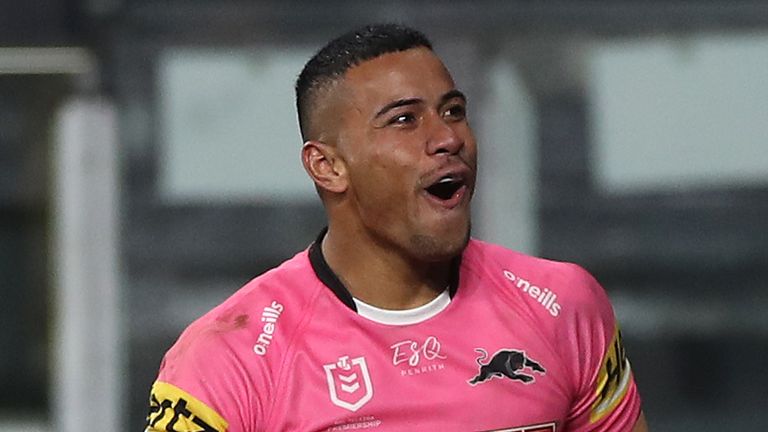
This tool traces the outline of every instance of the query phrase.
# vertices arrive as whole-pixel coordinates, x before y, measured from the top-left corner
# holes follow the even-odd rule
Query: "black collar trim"
[[[321,244],[328,229],[326,226],[319,234],[315,241],[310,245],[308,254],[311,265],[316,275],[320,280],[324,284],[332,291],[341,302],[357,313],[357,309],[352,295],[333,271],[328,264],[323,254]],[[453,298],[457,292],[460,278],[459,272],[461,261],[461,254],[452,261],[448,290],[450,298]]]
[[[321,245],[323,239],[328,229],[326,226],[320,233],[317,238],[312,244],[309,249],[309,256],[310,262],[314,271],[317,276],[327,287],[331,289],[338,299],[355,312],[357,312],[357,308],[351,294],[330,267],[324,257]]]

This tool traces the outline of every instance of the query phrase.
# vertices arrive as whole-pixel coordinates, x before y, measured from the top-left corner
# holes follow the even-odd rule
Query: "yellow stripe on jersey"
[[[150,407],[145,432],[171,431],[176,432],[226,432],[228,424],[217,412],[193,396],[178,387],[164,382],[156,381],[152,388],[150,399]]]
[[[622,401],[628,390],[631,379],[631,371],[629,362],[622,344],[621,333],[617,325],[610,345],[604,357],[598,376],[597,385],[595,391],[596,399],[591,408],[590,418],[590,422],[594,423],[599,421],[607,415]]]

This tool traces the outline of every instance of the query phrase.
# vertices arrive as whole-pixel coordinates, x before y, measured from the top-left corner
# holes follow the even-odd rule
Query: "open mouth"
[[[440,200],[445,201],[451,199],[464,185],[464,181],[459,178],[451,176],[445,176],[432,185],[426,188],[426,191],[431,195]]]

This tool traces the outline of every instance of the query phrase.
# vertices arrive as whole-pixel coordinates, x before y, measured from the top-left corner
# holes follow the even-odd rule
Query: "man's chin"
[[[412,250],[415,256],[420,260],[427,262],[438,262],[452,259],[460,255],[468,243],[470,236],[470,227],[467,227],[462,234],[454,233],[446,236],[428,235],[419,234],[412,237],[411,242]]]

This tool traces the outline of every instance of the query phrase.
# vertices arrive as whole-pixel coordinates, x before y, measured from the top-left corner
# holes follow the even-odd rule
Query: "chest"
[[[356,321],[340,323],[318,323],[307,328],[277,381],[268,430],[336,431],[365,429],[378,431],[403,430],[480,431],[505,430],[537,432],[554,431],[567,415],[571,397],[569,377],[550,341],[543,341],[534,324],[521,318],[498,316],[487,309],[481,313],[445,314],[438,319],[412,326],[394,327]]]

